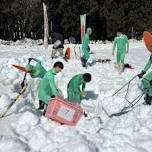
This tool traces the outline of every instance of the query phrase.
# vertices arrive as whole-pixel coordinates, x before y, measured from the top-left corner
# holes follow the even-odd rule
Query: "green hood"
[[[92,29],[91,28],[87,28],[87,30],[86,34],[91,35]]]

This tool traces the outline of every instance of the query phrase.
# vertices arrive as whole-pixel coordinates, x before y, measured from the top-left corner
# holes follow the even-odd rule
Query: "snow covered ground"
[[[0,70],[1,74],[0,79],[0,114],[2,112],[16,95],[19,89],[19,85],[23,78],[23,74],[12,67],[12,64],[19,64],[25,66],[29,57],[35,57],[41,59],[43,64],[48,71],[51,68],[54,62],[59,60],[63,62],[65,67],[62,73],[58,75],[57,80],[56,80],[65,97],[67,97],[66,89],[68,81],[72,78],[72,76],[78,73],[89,72],[92,74],[92,79],[91,83],[87,84],[86,89],[89,99],[82,102],[82,106],[88,114],[87,119],[83,116],[76,127],[72,127],[61,125],[42,116],[41,112],[36,109],[38,104],[37,91],[37,87],[40,79],[32,79],[28,77],[27,81],[29,85],[27,90],[17,103],[12,108],[5,118],[0,119],[0,152],[82,152],[152,152],[152,107],[141,104],[145,100],[142,98],[132,111],[120,116],[110,118],[107,116],[119,112],[129,103],[123,98],[126,90],[124,90],[116,96],[112,97],[112,94],[124,84],[141,71],[149,57],[149,54],[145,47],[143,42],[137,42],[131,41],[129,53],[126,57],[126,63],[130,64],[135,68],[132,70],[125,70],[125,72],[120,75],[114,68],[115,59],[111,55],[112,45],[111,43],[105,44],[90,44],[91,51],[95,53],[91,55],[91,59],[100,59],[110,58],[112,63],[104,63],[106,64],[97,63],[85,69],[81,67],[79,56],[80,52],[79,47],[71,44],[65,46],[65,48],[70,46],[73,52],[72,54],[72,58],[68,63],[61,59],[56,59],[52,61],[47,54],[47,60],[41,57],[44,53],[43,46],[38,46],[35,44],[29,45],[28,44],[17,45],[21,43],[14,45],[0,45]],[[139,84],[139,80],[137,77],[131,84],[131,88],[129,94],[129,99],[131,100],[138,96],[141,92],[137,85]],[[76,55],[75,57],[74,48],[75,47]],[[49,46],[49,50],[51,50],[51,46]]]

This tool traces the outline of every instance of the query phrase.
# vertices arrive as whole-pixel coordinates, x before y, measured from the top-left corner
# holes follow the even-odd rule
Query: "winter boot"
[[[44,104],[40,99],[39,104],[39,108],[37,109],[42,110],[44,109]]]
[[[114,67],[116,67],[114,68],[118,70],[119,68],[119,64],[117,62]]]
[[[124,70],[124,64],[120,63],[122,64],[119,64],[119,73],[121,74]]]
[[[86,67],[87,60],[82,57],[81,60],[83,68],[84,67]]]
[[[151,105],[152,101],[152,96],[150,96],[146,94],[145,99],[144,97],[145,101],[144,104],[147,105]]]

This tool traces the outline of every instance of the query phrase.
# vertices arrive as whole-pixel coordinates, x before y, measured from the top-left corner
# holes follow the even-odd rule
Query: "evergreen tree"
[[[57,30],[62,33],[63,33],[65,38],[72,36],[78,37],[80,41],[80,15],[87,13],[87,27],[90,26],[93,30],[92,39],[96,40],[100,39],[104,40],[106,39],[113,40],[113,39],[118,28],[122,28],[123,32],[127,34],[130,37],[141,38],[144,30],[152,31],[152,22],[151,18],[152,14],[152,5],[151,0],[142,1],[142,0],[107,0],[109,1],[101,0],[47,0],[1,0],[0,7],[0,38],[7,40],[14,40],[26,37],[35,38],[35,39],[42,38],[43,34],[43,7],[42,3],[45,2],[48,8],[48,16],[50,32],[51,32],[51,22],[53,30]]]

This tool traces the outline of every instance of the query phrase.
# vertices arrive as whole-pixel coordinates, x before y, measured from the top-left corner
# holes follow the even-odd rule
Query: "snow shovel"
[[[23,88],[25,84],[25,80],[28,72],[25,72],[25,74],[22,82],[21,83],[21,88]],[[28,63],[29,65],[32,59],[30,57],[28,60]],[[30,74],[31,74],[31,73],[30,72]]]

